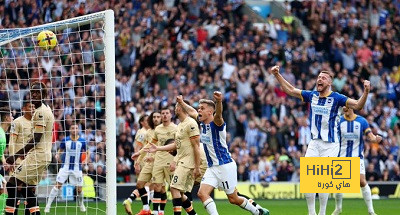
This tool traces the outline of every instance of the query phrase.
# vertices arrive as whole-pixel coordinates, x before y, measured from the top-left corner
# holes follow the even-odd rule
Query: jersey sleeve
[[[151,137],[151,141],[153,142],[156,141],[157,142],[158,141],[157,132],[157,128],[156,128],[153,133]]]
[[[339,94],[338,92],[337,97],[338,105],[342,107],[345,106],[346,106],[347,100],[348,102],[348,97],[342,94]]]
[[[36,111],[35,112],[33,117],[33,121],[34,133],[43,133],[45,130],[46,125],[45,114],[42,108],[41,108]]]
[[[301,99],[302,101],[307,103],[311,102],[312,91],[304,90],[302,90],[301,93],[302,98]]]
[[[369,125],[369,124],[365,118],[360,118],[362,119],[361,122],[361,126],[364,133],[365,134],[369,134],[367,133],[371,132],[371,129]]]
[[[20,123],[18,123],[14,121],[11,123],[10,130],[10,134],[18,136],[18,135],[20,131],[20,127],[21,129]]]
[[[136,144],[140,145],[141,147],[143,146],[145,141],[145,137],[144,133],[140,132],[135,136],[135,140]]]
[[[196,122],[197,121],[192,120],[188,125],[186,128],[187,133],[190,138],[192,137],[199,136],[200,134],[199,128]]]

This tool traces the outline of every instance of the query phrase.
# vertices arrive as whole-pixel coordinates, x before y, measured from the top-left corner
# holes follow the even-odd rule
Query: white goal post
[[[37,34],[44,30],[51,30],[59,36],[64,36],[56,32],[61,32],[67,29],[90,25],[97,22],[101,22],[103,34],[102,38],[104,45],[104,63],[105,71],[103,75],[105,76],[105,95],[103,96],[105,100],[105,126],[106,164],[106,214],[111,215],[117,214],[116,177],[116,118],[115,95],[115,48],[114,25],[114,13],[112,9],[78,17],[28,28],[0,29],[0,48],[9,49],[8,47],[14,48],[12,43],[23,39],[30,39],[34,40]],[[7,68],[6,61],[11,59],[1,53],[0,49],[0,73],[8,70],[12,70],[13,68]],[[22,52],[25,52],[25,49],[30,47],[21,47]],[[40,53],[45,52],[41,57],[44,57],[46,51],[40,50]],[[39,49],[35,44],[33,49]],[[81,63],[83,69],[85,63]],[[92,50],[92,55],[95,55],[93,49]],[[16,52],[20,49],[15,48]],[[17,70],[18,66],[14,69]],[[64,93],[63,88],[61,91]]]

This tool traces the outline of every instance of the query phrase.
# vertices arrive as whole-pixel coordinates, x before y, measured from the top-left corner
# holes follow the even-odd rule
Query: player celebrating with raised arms
[[[370,88],[370,82],[366,80],[364,82],[364,89],[363,94],[360,99],[354,100],[336,92],[331,92],[331,87],[333,79],[332,73],[328,71],[321,71],[316,82],[316,91],[310,91],[297,89],[288,82],[283,77],[279,72],[279,66],[275,66],[270,69],[275,76],[284,92],[291,96],[299,98],[304,102],[311,103],[310,118],[312,139],[308,145],[305,157],[335,157],[338,155],[339,145],[339,138],[337,122],[338,122],[338,111],[339,107],[347,106],[347,107],[358,110],[362,109],[365,104]],[[308,208],[309,215],[315,215],[315,193],[305,193]],[[329,194],[327,193],[319,193],[320,203],[320,208],[319,215],[326,215],[326,207]]]
[[[177,100],[190,116],[200,121],[200,142],[204,145],[204,149],[208,163],[208,167],[202,179],[198,193],[198,195],[209,215],[217,215],[218,213],[215,202],[213,200],[210,195],[215,188],[220,188],[225,191],[226,194],[230,203],[237,205],[255,215],[269,214],[269,211],[259,206],[255,203],[251,203],[246,197],[239,196],[236,188],[237,182],[237,167],[228,150],[228,147],[226,141],[226,125],[222,116],[222,93],[216,91],[214,94],[215,103],[211,100],[201,99],[199,102],[198,112],[182,100]]]
[[[338,157],[360,157],[360,184],[363,197],[367,206],[369,215],[376,215],[373,207],[371,195],[371,189],[367,183],[365,175],[364,156],[364,134],[370,142],[378,143],[382,140],[382,136],[377,136],[373,134],[366,119],[363,117],[355,114],[352,108],[343,107],[343,111],[344,115],[341,117],[339,126],[340,136],[340,149]],[[340,193],[335,194],[336,201],[336,205],[335,210],[331,215],[339,215],[342,211],[342,203],[343,195],[344,194]]]
[[[32,119],[33,123],[33,138],[21,149],[14,154],[8,157],[6,161],[9,164],[13,165],[17,157],[21,156],[25,156],[25,158],[17,168],[7,183],[8,198],[6,204],[6,215],[10,215],[14,214],[16,207],[16,198],[21,193],[26,198],[27,204],[31,214],[40,214],[39,206],[35,192],[36,186],[38,183],[42,174],[51,162],[52,156],[51,152],[54,116],[50,107],[43,101],[47,96],[47,90],[45,84],[40,82],[34,82],[31,87],[31,99],[36,109]],[[22,186],[21,190],[16,188]]]
[[[153,144],[149,152],[164,151],[168,151],[177,150],[177,154],[174,159],[176,166],[172,179],[170,188],[173,199],[174,215],[181,215],[181,208],[183,207],[189,215],[195,215],[196,213],[192,206],[190,199],[184,194],[187,191],[191,191],[195,181],[195,179],[201,175],[200,168],[201,161],[200,140],[200,134],[198,125],[195,119],[189,117],[187,112],[183,109],[178,102],[175,107],[175,113],[180,122],[177,127],[174,144],[167,145],[158,147]]]
[[[77,123],[70,126],[70,136],[67,137],[61,142],[57,156],[56,155],[57,160],[59,159],[61,154],[63,153],[61,161],[62,165],[57,176],[56,181],[56,185],[52,189],[49,196],[45,209],[45,213],[49,213],[51,205],[54,199],[58,194],[59,190],[64,183],[69,179],[69,181],[72,185],[76,186],[77,194],[77,200],[81,213],[86,211],[85,205],[84,207],[82,188],[83,183],[82,164],[82,158],[86,159],[90,157],[90,155],[83,156],[83,154],[87,153],[87,147],[85,139],[79,136],[78,127]],[[85,159],[83,162],[88,163]]]

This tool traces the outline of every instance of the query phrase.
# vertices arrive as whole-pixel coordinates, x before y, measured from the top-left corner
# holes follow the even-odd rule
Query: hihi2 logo
[[[359,193],[360,173],[360,158],[356,157],[345,157],[341,158],[335,157],[302,157],[300,161],[300,192],[303,193]]]

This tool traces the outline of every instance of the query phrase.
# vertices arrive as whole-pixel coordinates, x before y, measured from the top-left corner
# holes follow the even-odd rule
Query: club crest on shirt
[[[333,98],[327,98],[327,103],[329,104],[333,102]]]
[[[355,125],[355,129],[359,129],[359,125]]]

